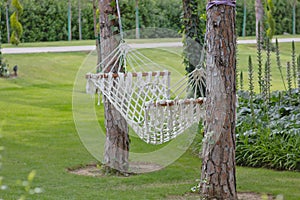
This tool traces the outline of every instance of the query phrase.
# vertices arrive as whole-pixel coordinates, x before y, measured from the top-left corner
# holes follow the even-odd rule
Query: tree
[[[243,21],[242,36],[245,37],[246,35],[246,23],[247,19],[246,21],[247,17],[247,2],[248,1],[244,0],[244,4],[243,17]]]
[[[266,35],[270,40],[272,39],[274,34],[275,34],[275,21],[273,17],[274,13],[274,5],[272,0],[266,0],[265,5],[265,11],[267,15],[266,17],[267,19],[266,18],[267,26],[268,26],[266,31]]]
[[[120,172],[127,172],[128,170],[129,143],[128,126],[126,120],[122,116],[110,102],[104,97],[105,120],[106,130],[106,138],[104,158],[104,163],[106,171],[116,170]],[[116,0],[100,0],[99,3],[99,13],[100,29],[101,43],[100,43],[102,51],[101,51],[99,56],[103,58],[107,56],[118,46],[119,42],[115,36],[114,38],[114,34],[120,33],[118,21],[118,17],[117,11]],[[109,69],[110,71],[114,71],[113,69]]]
[[[203,157],[200,187],[200,192],[206,199],[228,199],[237,200],[235,166],[235,137],[236,85],[236,53],[235,10],[235,0],[227,1],[225,5],[216,5],[213,0],[208,0],[209,5],[213,5],[207,11],[207,56],[206,69],[207,67],[206,114],[205,131],[202,156]]]
[[[264,8],[262,2],[262,0],[255,0],[255,5],[256,21],[256,38],[258,38],[259,37],[258,32],[258,26],[260,26],[260,29],[261,33],[265,32],[264,31],[263,21],[264,13]],[[260,36],[260,41],[263,41],[263,35],[262,33]]]
[[[82,40],[82,30],[81,15],[81,0],[78,0],[78,21],[79,35],[79,40]]]
[[[7,35],[7,43],[10,43],[10,31],[9,16],[9,1],[7,0],[3,1],[5,2],[5,7],[6,21]]]
[[[138,4],[139,0],[136,0],[136,6],[135,4],[136,12],[136,39],[140,39],[140,32],[139,25],[140,27],[139,22],[139,9]]]
[[[72,39],[72,27],[71,29],[72,25],[71,23],[72,19],[72,13],[71,6],[72,8],[71,1],[72,0],[68,0],[68,40],[71,41]]]
[[[293,25],[292,26],[292,32],[294,36],[296,33],[296,12],[297,0],[289,0],[292,6],[292,12],[293,14],[292,19],[293,17],[292,21]]]
[[[11,38],[11,43],[17,45],[20,43],[20,39],[21,39],[23,33],[23,29],[22,25],[19,21],[19,19],[23,12],[23,8],[19,1],[20,0],[12,0],[12,6],[13,6],[15,10],[11,16],[10,17],[12,31]]]

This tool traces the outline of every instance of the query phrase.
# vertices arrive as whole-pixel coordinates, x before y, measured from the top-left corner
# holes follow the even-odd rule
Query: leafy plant
[[[275,91],[271,93],[270,101],[267,105],[267,109],[269,120],[266,117],[263,106],[264,98],[262,94],[255,95],[253,105],[255,114],[255,118],[249,115],[251,111],[249,107],[250,102],[250,93],[247,91],[239,91],[239,105],[237,113],[237,121],[236,130],[237,134],[236,157],[237,164],[242,166],[263,167],[284,170],[300,170],[300,113],[299,94],[296,89],[292,90],[290,95],[286,92]],[[252,126],[252,120],[255,120],[256,126]]]
[[[243,82],[244,82],[243,77],[243,73],[241,70],[240,75],[240,80],[239,81],[240,85],[240,89],[243,90],[244,89]]]
[[[291,94],[292,88],[292,80],[291,69],[290,62],[287,62],[287,77],[288,89],[288,93]]]
[[[295,87],[297,87],[297,74],[296,61],[296,57],[295,44],[293,40],[292,43],[292,48],[291,59],[292,57],[291,66],[293,74],[292,76],[293,78],[293,82]]]
[[[249,88],[250,102],[249,102],[252,118],[254,119],[255,117],[253,102],[254,94],[254,81],[253,66],[251,56],[249,56],[248,63],[248,72]],[[255,120],[253,120],[252,126],[253,125],[255,125]]]
[[[257,55],[258,71],[258,78],[259,90],[260,94],[263,90],[263,83],[262,64],[263,61],[262,56],[262,45],[261,36],[262,34],[260,28],[260,21],[258,25],[258,29],[257,46]]]

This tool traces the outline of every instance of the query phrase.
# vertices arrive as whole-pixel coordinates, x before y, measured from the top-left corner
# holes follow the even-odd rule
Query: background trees
[[[20,22],[23,26],[23,35],[21,40],[25,42],[46,41],[68,40],[68,1],[50,0],[22,0],[23,14]],[[181,31],[182,5],[182,0],[139,0],[139,20],[140,28],[151,27],[167,28],[177,31]],[[299,0],[290,0],[286,1],[278,0],[272,0],[274,5],[273,17],[275,21],[275,34],[292,33],[300,34],[300,16],[296,14],[300,9],[300,5]],[[72,14],[71,24],[72,24],[71,32],[73,41],[80,39],[80,27],[79,18],[81,18],[81,25],[82,39],[94,39],[93,28],[93,16],[92,1],[88,0],[70,0],[72,6],[71,10]],[[120,3],[124,30],[136,30],[136,20],[135,16],[136,6],[136,0],[122,0]],[[247,12],[246,19],[247,25],[244,31],[246,36],[255,36],[255,0],[248,0],[246,7]],[[237,19],[236,23],[237,29],[237,35],[241,36],[243,31],[244,9],[244,1],[237,1]],[[5,22],[6,17],[6,13],[2,11],[2,20],[0,27],[3,33],[10,32],[9,27]],[[8,17],[14,12],[10,0],[5,0],[9,4],[2,4],[2,7],[5,11],[5,6],[8,5],[7,9]],[[200,8],[205,9],[205,1],[198,0]],[[9,33],[7,37],[3,36],[3,42],[6,43],[9,39]],[[148,37],[146,36],[141,35],[141,37]],[[81,12],[78,11],[81,7]]]

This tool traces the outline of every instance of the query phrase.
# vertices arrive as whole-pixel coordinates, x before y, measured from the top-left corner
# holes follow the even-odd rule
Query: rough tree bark
[[[113,169],[122,172],[128,172],[129,143],[128,128],[127,122],[109,101],[104,97],[105,118],[106,132],[106,138],[104,158],[104,164],[107,171]],[[119,32],[116,28],[119,28],[118,21],[118,17],[114,18],[110,17],[111,14],[117,16],[117,10],[115,4],[115,0],[100,0],[99,3],[99,8],[100,14],[99,18],[100,22],[101,49],[101,57],[103,58],[108,56],[112,50],[116,48],[119,43],[118,38],[113,36]],[[114,69],[109,69],[105,72],[113,71],[114,73]],[[117,30],[116,32],[112,32],[112,30]]]
[[[203,197],[207,199],[214,199],[223,200],[228,199],[233,200],[237,199],[235,168],[235,125],[236,93],[236,43],[235,20],[235,7],[224,5],[215,5],[207,11],[207,80],[206,78],[207,86],[206,114],[205,131],[205,135],[202,154],[203,160],[200,187],[200,192]],[[213,0],[208,0],[209,4]],[[233,0],[230,2],[236,2]]]
[[[261,33],[260,37],[260,41],[263,41],[263,34],[262,34],[264,31],[263,21],[264,13],[264,8],[262,2],[262,0],[255,0],[255,4],[256,20],[256,38],[258,38],[259,37],[258,32],[258,27],[260,24],[260,31]]]

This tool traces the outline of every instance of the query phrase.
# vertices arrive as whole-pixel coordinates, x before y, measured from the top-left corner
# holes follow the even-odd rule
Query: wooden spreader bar
[[[175,104],[179,104],[179,103],[179,100],[166,100],[168,101],[163,101],[159,102],[161,101],[150,103],[155,107],[160,106],[164,107],[165,106],[174,106]],[[198,104],[202,105],[204,103],[205,99],[206,98],[198,98],[196,99],[191,99],[181,100],[184,102],[180,102],[181,103],[186,105],[191,104]]]
[[[86,74],[86,79],[93,78],[101,79],[102,78],[108,78],[109,76],[109,74],[108,73],[104,73],[92,74],[88,73],[90,74]],[[157,76],[158,73],[160,77],[161,76],[164,76],[166,72],[142,72],[142,77],[148,76],[151,73],[152,76]],[[114,73],[113,72],[112,77],[115,78],[119,77],[119,74],[118,73]],[[137,77],[138,75],[138,73],[134,72],[132,73],[132,77]],[[125,78],[127,75],[127,73],[124,73]],[[171,72],[167,72],[169,76],[171,73]]]

